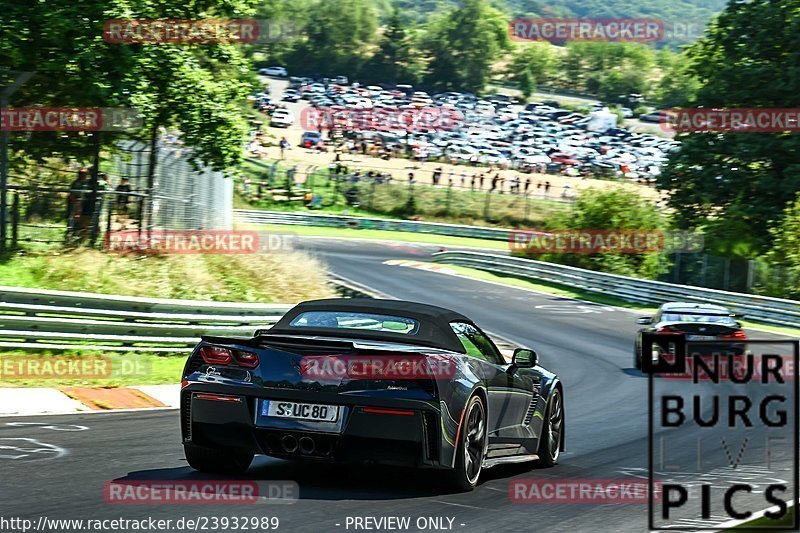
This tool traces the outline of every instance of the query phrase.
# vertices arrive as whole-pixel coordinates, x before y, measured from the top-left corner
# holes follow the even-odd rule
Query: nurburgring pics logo
[[[245,19],[205,19],[201,20],[175,19],[150,19],[128,20],[116,19],[107,21],[104,25],[104,41],[111,44],[198,44],[221,43],[264,43],[285,41],[300,35],[298,24],[287,21],[280,21]]]
[[[767,508],[758,524],[741,524],[737,530],[797,530],[798,516],[787,521],[790,505],[798,505],[798,407],[800,392],[794,374],[800,355],[799,341],[749,339],[732,341],[709,336],[643,332],[640,341],[641,369],[648,377],[648,482],[652,485],[660,482],[663,495],[660,502],[650,502],[648,517],[649,530],[668,530],[690,523],[692,531],[719,530],[720,521],[749,519],[759,510]],[[672,374],[682,379],[688,371],[692,381],[673,382],[653,378]],[[742,367],[733,371],[734,357]],[[723,359],[718,352],[726,350],[729,357]],[[783,368],[791,361],[791,373]],[[721,367],[724,359],[728,359],[726,368]]]
[[[658,42],[664,39],[664,24],[660,19],[646,18],[517,18],[509,21],[509,33],[512,40],[519,41],[546,41],[551,43],[582,42]]]
[[[107,232],[104,243],[104,251],[114,253],[165,254],[253,254],[293,250],[297,235],[289,233],[273,233],[231,230],[157,230],[151,231],[121,230]]]
[[[555,230],[544,232],[521,230],[514,230],[509,235],[509,246],[512,251],[528,254],[557,253],[589,254],[608,253],[638,254],[671,251],[693,252],[702,251],[704,244],[703,235],[685,231],[635,230]]]
[[[59,131],[63,132],[78,131],[127,131],[142,128],[143,121],[137,110],[126,108],[87,108],[65,107],[22,107],[20,108],[0,108],[0,129],[7,131]]]
[[[674,108],[662,111],[661,128],[666,131],[679,133],[690,132],[708,132],[712,133],[729,132],[800,132],[800,108]]]
[[[384,107],[362,108],[330,107],[326,108],[304,108],[301,113],[300,120],[303,129],[312,131],[331,130],[339,128],[351,131],[445,131],[452,130],[465,124],[465,115],[457,109],[426,106],[417,108]]]

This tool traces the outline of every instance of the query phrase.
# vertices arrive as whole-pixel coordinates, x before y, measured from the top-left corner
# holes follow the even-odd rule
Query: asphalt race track
[[[647,531],[647,504],[532,504],[511,502],[508,484],[515,479],[647,479],[647,378],[631,368],[636,314],[629,311],[411,268],[383,264],[388,259],[427,260],[436,247],[306,238],[302,245],[325,261],[332,272],[394,297],[441,305],[465,313],[490,332],[538,351],[542,365],[558,373],[565,385],[567,451],[554,469],[532,469],[525,464],[497,467],[483,472],[480,485],[473,493],[455,494],[440,490],[430,474],[403,470],[306,465],[258,457],[246,476],[253,479],[295,480],[300,486],[299,502],[289,505],[109,505],[104,499],[104,485],[111,480],[214,479],[192,471],[183,459],[177,410],[7,418],[0,419],[0,515],[30,518],[155,518],[259,516],[277,516],[280,520],[278,531],[349,531],[347,517],[411,517],[411,531],[418,531],[415,522],[419,517],[444,518],[441,528],[459,531]],[[777,460],[765,474],[786,481],[791,468]],[[767,507],[762,496],[747,501],[753,511]],[[786,339],[769,333],[748,331],[749,338]],[[685,456],[689,462],[696,451],[687,446]]]

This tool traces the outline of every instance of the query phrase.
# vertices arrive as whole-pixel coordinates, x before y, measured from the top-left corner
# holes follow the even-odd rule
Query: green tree
[[[370,0],[317,0],[308,7],[309,17],[302,31],[304,37],[286,57],[287,63],[303,73],[310,74],[332,75],[343,74],[354,76],[361,71],[369,48],[375,44],[377,34],[378,20],[373,4]]]
[[[395,9],[388,20],[387,25],[378,45],[378,49],[364,68],[361,77],[366,80],[372,82],[407,83],[415,83],[418,70],[417,62],[412,51],[412,40],[403,22],[400,12]]]
[[[672,155],[665,171],[659,176],[657,185],[670,193],[670,204],[681,227],[698,227],[713,223],[719,231],[727,224],[748,228],[739,238],[754,241],[757,251],[764,251],[774,237],[769,231],[770,224],[800,189],[800,161],[797,156],[798,133],[694,133],[678,134],[682,149]],[[732,2],[710,28],[704,38],[689,49],[690,71],[698,80],[700,86],[694,104],[711,108],[794,108],[800,104],[800,0],[770,1]]]
[[[510,77],[515,78],[517,74],[528,69],[534,80],[544,83],[551,83],[556,76],[558,68],[558,56],[556,51],[556,47],[548,43],[540,43],[526,43],[518,45],[510,60],[507,72]]]
[[[793,203],[789,204],[785,210],[779,224],[770,230],[773,241],[771,248],[765,257],[767,264],[763,266],[769,273],[760,280],[761,289],[771,295],[787,298],[800,298],[800,195],[798,195]]]
[[[616,231],[635,230],[663,230],[666,226],[666,219],[653,209],[652,203],[636,192],[627,189],[617,188],[606,190],[588,189],[581,192],[575,203],[571,213],[562,215],[548,225],[548,229],[559,230],[612,230]],[[596,254],[544,254],[538,259],[589,269],[654,279],[666,265],[662,264],[658,253],[632,254],[600,253]]]
[[[691,69],[691,59],[686,52],[677,54],[665,47],[659,52],[658,63],[662,78],[655,84],[653,98],[662,108],[685,106],[695,100],[700,84]]]
[[[523,68],[517,75],[515,80],[525,100],[529,99],[532,94],[536,91],[536,84],[530,71],[528,68]]]
[[[428,68],[427,80],[431,85],[442,88],[455,88],[475,92],[483,91],[489,80],[493,64],[502,51],[510,49],[511,43],[508,33],[507,18],[502,12],[490,6],[486,0],[465,0],[462,6],[456,8],[430,22],[424,45],[431,58]]]
[[[235,166],[241,157],[246,127],[239,107],[251,88],[252,75],[239,45],[229,43],[195,44],[109,44],[103,38],[104,23],[110,19],[200,19],[243,18],[252,14],[250,0],[211,0],[198,4],[163,5],[144,0],[116,0],[104,2],[96,0],[59,0],[22,6],[18,2],[0,0],[0,9],[4,14],[4,22],[0,28],[0,66],[14,71],[34,71],[37,75],[15,96],[14,105],[133,107],[145,121],[145,132],[131,131],[127,135],[142,136],[152,141],[153,134],[161,126],[178,130],[188,146],[193,148],[198,159],[220,170]],[[117,141],[112,134],[95,135],[34,133],[29,136],[12,135],[13,146],[34,158],[54,156],[88,161],[103,148],[113,148]]]

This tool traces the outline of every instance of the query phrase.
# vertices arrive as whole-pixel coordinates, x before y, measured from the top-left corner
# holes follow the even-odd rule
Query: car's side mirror
[[[517,348],[514,352],[512,358],[512,366],[519,368],[533,368],[538,362],[538,355],[534,350],[523,348]]]
[[[642,325],[648,325],[652,324],[652,317],[641,317],[637,318],[636,323]]]

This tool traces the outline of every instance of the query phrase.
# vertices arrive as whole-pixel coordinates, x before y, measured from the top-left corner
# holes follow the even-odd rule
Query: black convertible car
[[[518,348],[509,364],[489,337],[467,317],[446,309],[413,302],[371,299],[328,299],[300,303],[285,315],[270,329],[257,331],[252,338],[204,337],[188,359],[183,374],[181,397],[181,424],[185,454],[190,466],[200,471],[231,474],[246,471],[256,453],[287,459],[398,465],[440,469],[449,486],[470,491],[477,483],[481,470],[505,462],[537,461],[544,466],[553,466],[564,448],[564,417],[563,386],[556,376],[538,365],[535,351]]]

